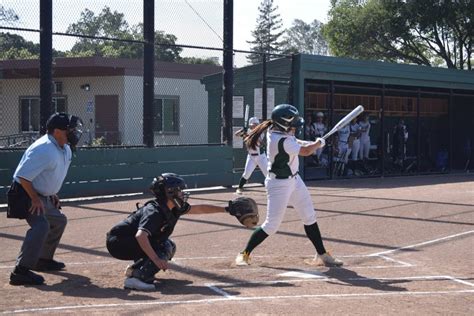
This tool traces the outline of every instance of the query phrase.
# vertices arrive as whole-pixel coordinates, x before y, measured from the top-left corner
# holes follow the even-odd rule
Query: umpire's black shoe
[[[10,274],[10,282],[8,282],[12,285],[42,285],[45,281],[43,277],[31,271],[27,268],[20,266],[16,266],[14,271]]]
[[[39,271],[59,271],[64,269],[65,268],[65,264],[63,262],[59,262],[52,259],[42,259],[40,258],[37,263],[35,268],[32,270]]]

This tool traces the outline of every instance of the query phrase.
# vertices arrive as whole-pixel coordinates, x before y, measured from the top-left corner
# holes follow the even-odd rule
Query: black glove
[[[225,209],[229,214],[234,216],[238,219],[240,223],[249,228],[251,228],[257,225],[259,220],[258,207],[256,202],[252,198],[246,197],[238,197],[228,202],[230,204]]]

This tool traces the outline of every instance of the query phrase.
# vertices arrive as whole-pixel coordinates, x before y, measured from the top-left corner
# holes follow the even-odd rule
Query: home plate
[[[283,273],[277,275],[279,276],[286,277],[290,277],[306,279],[325,278],[327,278],[323,273],[315,271],[309,272],[304,272],[292,271],[291,271]]]

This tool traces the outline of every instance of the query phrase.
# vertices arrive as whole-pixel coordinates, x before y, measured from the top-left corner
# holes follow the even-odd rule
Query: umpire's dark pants
[[[39,258],[46,259],[52,259],[67,224],[67,217],[54,205],[53,200],[49,197],[40,197],[45,208],[45,213],[41,215],[28,214],[26,220],[30,227],[25,236],[16,264],[31,269],[35,267]]]

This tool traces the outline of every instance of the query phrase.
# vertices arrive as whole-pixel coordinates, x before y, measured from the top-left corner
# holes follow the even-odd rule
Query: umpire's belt
[[[258,156],[261,154],[257,153],[252,153],[249,155],[254,156]]]
[[[271,172],[269,172],[269,175],[268,173],[270,179],[288,179],[295,178],[299,173],[300,172],[296,172],[296,173],[286,177],[282,176],[278,176],[275,174]]]

